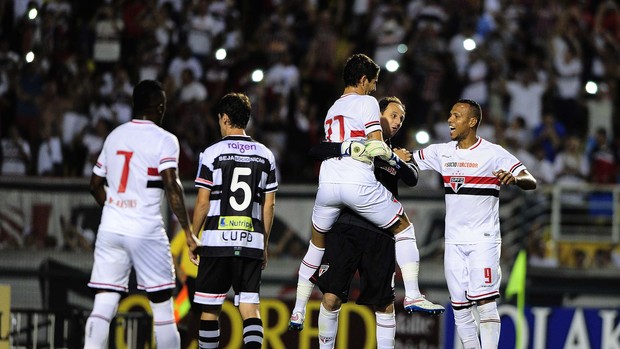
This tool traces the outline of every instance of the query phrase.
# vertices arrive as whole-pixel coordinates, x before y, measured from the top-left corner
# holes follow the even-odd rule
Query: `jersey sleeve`
[[[371,96],[367,96],[368,98],[364,99],[363,114],[363,118],[366,136],[367,135],[375,131],[383,132],[380,123],[380,118],[381,114],[378,102],[375,98]]]
[[[158,165],[158,170],[160,173],[165,170],[171,168],[177,169],[180,150],[178,140],[173,134],[168,134],[167,137],[164,137],[161,144],[159,164]]]
[[[423,149],[413,152],[414,159],[418,166],[420,170],[434,170],[441,173],[441,167],[439,158],[438,153],[438,145],[433,144]]]
[[[198,171],[195,180],[195,187],[200,188],[211,190],[213,186],[213,174],[212,163],[208,159],[208,149],[201,153],[200,152],[199,158]]]
[[[513,176],[517,176],[521,171],[526,169],[525,165],[522,164],[517,158],[502,147],[498,146],[496,161],[496,167],[495,171],[502,169],[509,171]]]
[[[270,166],[269,172],[267,174],[267,178],[265,188],[265,193],[267,193],[277,191],[278,187],[278,185],[276,173],[277,172],[275,158],[273,154],[274,153],[269,152],[270,154],[269,158]]]
[[[103,144],[102,149],[93,168],[92,172],[96,175],[100,177],[106,177],[107,173],[107,156],[106,158],[107,139],[106,139]]]

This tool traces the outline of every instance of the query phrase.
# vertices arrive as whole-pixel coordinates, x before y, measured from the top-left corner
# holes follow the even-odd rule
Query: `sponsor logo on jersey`
[[[446,162],[444,163],[444,167],[449,168],[478,168],[479,166],[479,164],[475,162],[466,162],[463,161],[459,162]]]
[[[450,180],[450,185],[452,188],[454,192],[458,192],[458,191],[463,185],[465,181],[465,177],[451,177]]]
[[[319,271],[318,276],[320,277],[329,269],[329,265],[328,264],[324,264],[319,267]]]
[[[218,230],[239,230],[254,231],[253,225],[251,217],[243,216],[221,216],[219,220],[218,226]]]
[[[221,233],[221,237],[223,241],[227,241],[229,242],[234,241],[251,243],[253,241],[253,237],[252,233],[243,231],[239,232],[240,231],[224,231]]]
[[[245,151],[250,150],[256,150],[257,148],[255,144],[248,144],[239,142],[233,143],[232,142],[227,144],[229,149],[233,149],[238,151],[241,153],[245,153]]]

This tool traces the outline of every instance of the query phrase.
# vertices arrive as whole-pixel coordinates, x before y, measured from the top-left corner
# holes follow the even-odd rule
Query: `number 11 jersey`
[[[95,175],[107,178],[106,197],[99,229],[130,236],[154,239],[159,238],[165,234],[161,212],[161,205],[163,190],[163,183],[159,173],[170,168],[178,168],[179,146],[178,139],[172,134],[150,121],[135,119],[115,128],[105,140],[102,150],[93,169]]]

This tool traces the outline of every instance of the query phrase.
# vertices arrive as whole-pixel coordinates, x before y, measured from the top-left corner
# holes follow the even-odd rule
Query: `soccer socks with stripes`
[[[263,331],[262,320],[259,318],[249,318],[243,321],[243,333],[244,349],[259,349],[262,347],[263,337]]]
[[[455,325],[459,336],[463,345],[463,349],[481,349],[480,342],[478,338],[478,334],[476,322],[472,312],[471,308],[466,308],[462,309],[454,310]]]
[[[107,342],[110,329],[110,321],[114,318],[121,295],[115,292],[103,292],[95,295],[93,309],[86,323],[85,332],[85,344],[84,349],[97,349],[104,348]]]
[[[308,250],[301,263],[298,274],[298,279],[296,295],[296,300],[293,313],[300,312],[305,315],[306,307],[314,286],[309,280],[313,275],[315,271],[319,266],[322,260],[324,253],[324,248],[317,248],[310,240]]]
[[[220,333],[218,320],[200,320],[199,341],[199,349],[217,349],[219,346]]]
[[[393,349],[395,346],[395,339],[396,327],[395,314],[394,312],[388,313],[379,312],[375,312],[376,322],[376,329],[377,349]]]
[[[338,317],[340,309],[334,311],[330,311],[326,309],[321,302],[318,321],[319,337],[319,349],[330,349],[334,348],[335,342],[335,338],[337,333],[338,325]]]
[[[498,348],[500,334],[501,324],[496,302],[492,302],[477,306],[480,322],[480,336],[481,344],[483,349],[493,349]]]
[[[180,335],[178,331],[174,317],[172,298],[160,303],[149,302],[153,313],[153,324],[156,342],[158,348],[180,348]]]
[[[406,296],[413,299],[420,297],[421,295],[418,282],[419,267],[420,255],[417,247],[414,229],[413,225],[411,223],[410,226],[401,232],[395,235],[395,250],[397,265],[398,263],[402,275]]]

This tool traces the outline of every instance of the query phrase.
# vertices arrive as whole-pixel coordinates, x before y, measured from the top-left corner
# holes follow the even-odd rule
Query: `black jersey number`
[[[241,212],[247,209],[251,202],[252,194],[252,190],[249,184],[242,179],[241,176],[247,176],[251,175],[251,169],[246,167],[236,167],[233,171],[232,182],[230,188],[232,192],[236,192],[239,190],[243,190],[243,201],[239,204],[234,196],[229,197],[229,202],[232,208],[237,211]]]

